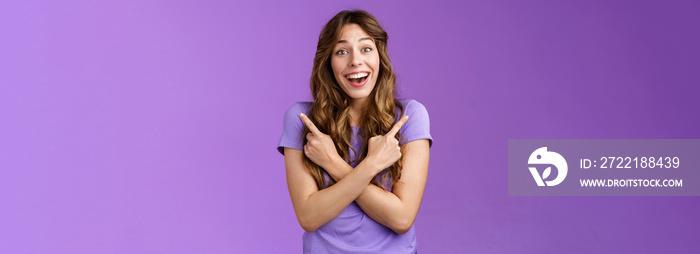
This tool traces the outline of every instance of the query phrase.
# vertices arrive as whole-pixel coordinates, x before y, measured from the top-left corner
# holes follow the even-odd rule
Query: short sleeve
[[[404,115],[408,115],[409,117],[408,121],[404,124],[400,130],[403,136],[402,140],[400,141],[400,145],[416,140],[423,139],[428,139],[430,148],[434,142],[430,133],[430,124],[428,112],[424,105],[417,101],[413,100],[407,100],[403,103],[404,107]]]
[[[307,113],[308,103],[298,102],[288,108],[284,115],[283,122],[283,126],[282,135],[278,143],[277,150],[284,156],[284,147],[287,147],[299,150],[303,150],[303,141],[301,137],[303,131],[304,125],[303,121],[299,117],[299,113]]]

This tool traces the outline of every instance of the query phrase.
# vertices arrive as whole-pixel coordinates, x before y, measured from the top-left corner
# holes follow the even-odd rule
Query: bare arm
[[[389,192],[375,185],[367,185],[359,196],[355,200],[364,212],[374,220],[400,234],[406,233],[410,229],[414,222],[418,212],[426,184],[429,158],[429,145],[428,140],[423,139],[410,142],[399,148],[398,143],[394,136],[408,119],[406,116],[401,118],[386,135],[372,137],[368,142],[369,148],[367,157],[361,163],[375,166],[382,169],[389,167],[401,157],[404,165],[401,178],[396,181],[393,192]],[[312,132],[307,137],[308,142],[304,149],[306,155],[313,161],[323,167],[337,182],[343,179],[354,169],[337,154],[332,140],[329,136],[319,132],[315,126],[304,114],[299,115]]]
[[[388,160],[384,159],[374,160],[361,163],[356,167],[345,172],[343,179],[337,181],[333,186],[319,190],[313,177],[302,161],[305,154],[323,166],[330,165],[324,162],[331,162],[334,157],[339,157],[336,152],[334,156],[329,156],[328,150],[336,151],[329,136],[322,133],[302,113],[304,121],[309,123],[311,132],[307,137],[311,139],[304,152],[290,148],[285,148],[285,163],[288,188],[297,218],[302,228],[308,232],[312,232],[336,217],[354,200],[359,196],[375,175],[379,173]],[[379,158],[388,158],[395,157],[394,162],[400,157],[400,152],[380,145],[375,145],[380,148],[377,153]]]
[[[370,168],[365,164],[359,165],[353,169],[341,180],[332,186],[319,191],[312,176],[304,165],[302,160],[303,156],[302,151],[290,148],[285,148],[285,162],[288,187],[296,216],[302,228],[309,233],[324,225],[336,217],[352,202],[360,195],[377,171]]]
[[[306,136],[308,142],[304,147],[304,154],[315,163],[323,168],[338,182],[344,181],[353,171],[366,166],[371,167],[374,173],[370,179],[382,170],[389,167],[402,157],[405,166],[402,170],[402,177],[397,180],[392,193],[374,185],[366,184],[359,189],[360,193],[355,196],[357,202],[363,210],[367,214],[374,220],[400,234],[406,233],[410,229],[414,222],[421,202],[427,177],[429,150],[429,144],[427,140],[419,140],[410,142],[399,147],[399,142],[395,139],[395,135],[408,120],[408,116],[402,117],[387,134],[372,137],[368,141],[368,156],[354,169],[337,154],[333,140],[327,135],[319,131],[307,116],[301,113],[299,117],[303,120],[311,132]]]
[[[375,185],[369,184],[355,200],[364,212],[374,220],[400,234],[408,232],[415,221],[423,196],[427,179],[429,156],[429,140],[421,139],[404,144],[401,148],[403,156],[403,162],[402,177],[394,184],[393,193],[389,192]],[[334,163],[335,170],[328,170],[336,174],[330,175],[337,181],[344,178],[354,169],[344,161],[337,159]]]

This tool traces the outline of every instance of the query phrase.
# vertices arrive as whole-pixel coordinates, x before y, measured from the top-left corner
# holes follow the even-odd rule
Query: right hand
[[[366,159],[370,161],[377,172],[378,173],[391,166],[402,157],[401,150],[398,140],[394,137],[403,125],[408,120],[408,116],[404,116],[398,121],[386,135],[380,135],[370,138],[368,142],[368,155]]]
[[[311,131],[306,135],[307,143],[303,148],[305,155],[313,162],[328,171],[333,170],[331,166],[333,162],[340,160],[340,161],[344,161],[337,152],[334,142],[330,136],[321,132],[305,114],[301,113],[299,116],[309,129]]]

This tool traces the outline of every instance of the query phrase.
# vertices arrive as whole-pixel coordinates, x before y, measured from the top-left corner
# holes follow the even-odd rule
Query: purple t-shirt
[[[356,203],[352,202],[349,206],[344,209],[338,216],[312,233],[304,232],[303,237],[303,245],[304,253],[416,253],[417,246],[414,226],[405,234],[398,235],[390,229],[378,223],[365,214]],[[419,139],[428,139],[431,147],[433,142],[430,132],[430,128],[428,112],[422,104],[414,100],[400,100],[404,108],[404,114],[409,115],[409,119],[400,130],[403,136],[402,140],[398,140],[400,145]],[[303,150],[302,132],[305,125],[299,117],[300,112],[307,114],[312,102],[297,102],[288,108],[284,116],[283,131],[277,148],[280,153],[284,155],[284,147]],[[360,139],[358,128],[353,126],[352,146],[359,152],[365,141]],[[349,150],[350,159],[354,160],[355,155]],[[354,168],[358,162],[351,164]],[[398,121],[401,117],[397,117],[394,122]],[[325,178],[330,179],[327,173]],[[400,112],[397,106],[397,114]]]

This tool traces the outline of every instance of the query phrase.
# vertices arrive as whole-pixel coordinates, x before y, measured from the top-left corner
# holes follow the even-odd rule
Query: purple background
[[[430,177],[416,225],[420,253],[667,252],[694,252],[700,232],[700,197],[509,197],[507,193],[507,139],[524,138],[700,138],[700,86],[700,36],[698,32],[700,3],[689,1],[497,1],[472,2],[366,1],[348,3],[314,2],[148,1],[58,1],[4,0],[0,5],[0,253],[293,253],[301,250],[301,228],[296,222],[286,186],[282,156],[274,149],[282,131],[282,117],[289,104],[310,98],[308,83],[316,41],[323,25],[337,12],[350,7],[365,9],[376,15],[390,35],[389,49],[403,97],[419,100],[429,110],[435,143],[431,150]]]

